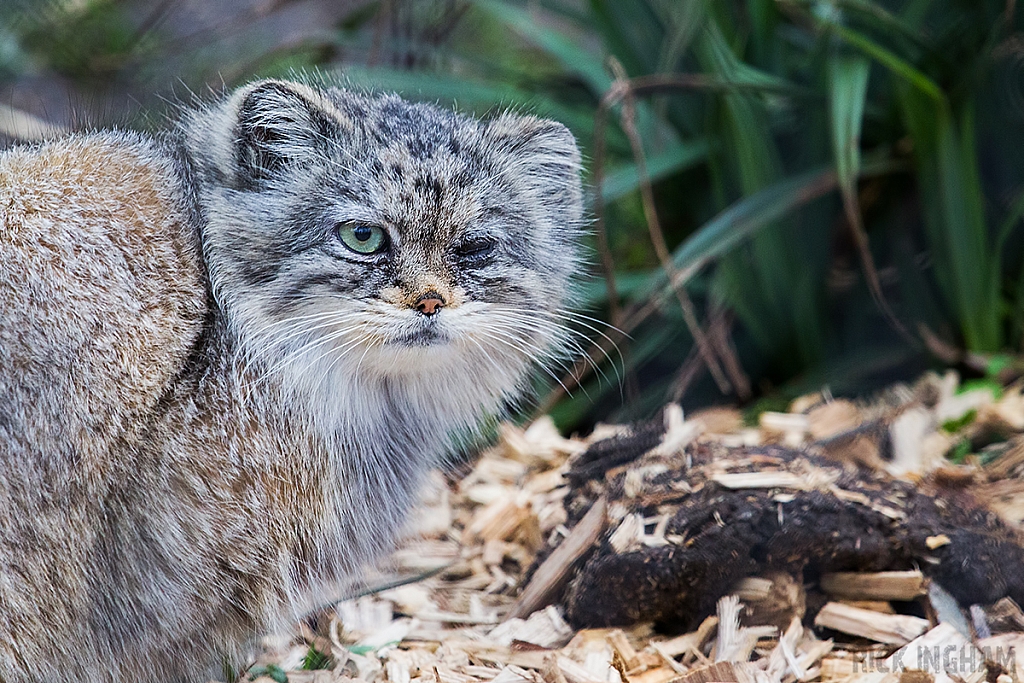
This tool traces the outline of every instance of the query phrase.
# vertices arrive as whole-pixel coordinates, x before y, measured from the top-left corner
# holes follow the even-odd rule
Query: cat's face
[[[213,190],[205,241],[215,293],[254,344],[263,345],[283,362],[316,366],[316,372],[366,373],[371,376],[431,379],[442,389],[458,372],[491,391],[512,392],[531,360],[538,360],[560,341],[567,281],[576,265],[576,243],[581,221],[579,158],[573,138],[561,124],[507,114],[484,123],[425,105],[414,105],[392,96],[372,98],[336,90],[318,91],[293,84],[270,82],[255,85],[235,96],[229,109],[234,119],[228,143],[212,146],[199,170]]]

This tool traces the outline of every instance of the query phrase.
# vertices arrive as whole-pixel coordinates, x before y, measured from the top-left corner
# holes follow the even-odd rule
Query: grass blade
[[[911,344],[916,344],[916,339],[911,336],[892,310],[884,294],[875,264],[857,196],[857,180],[861,162],[860,139],[871,63],[864,57],[837,57],[829,62],[828,75],[833,153],[847,222],[853,234],[860,257],[867,286],[877,306],[892,326]]]
[[[840,188],[850,202],[855,202],[856,179],[859,173],[860,159],[860,136],[866,96],[870,64],[866,58],[840,58],[831,61],[828,68],[830,95],[833,150]]]
[[[674,146],[664,151],[651,155],[647,160],[647,171],[650,181],[654,182],[678,172],[696,165],[706,159],[712,147],[705,139]],[[601,187],[602,197],[605,202],[612,202],[638,189],[640,185],[640,177],[635,163],[628,163],[608,172]]]
[[[737,202],[696,230],[673,254],[673,260],[679,281],[685,283],[710,262],[723,256],[761,229],[806,204],[836,189],[839,180],[833,168],[820,168],[772,185]],[[861,177],[884,175],[900,170],[904,167],[888,158],[862,164]],[[666,280],[662,271],[655,271],[650,288],[642,291],[646,297],[659,290],[668,293]]]
[[[409,71],[383,67],[366,67],[353,65],[347,67],[339,75],[356,85],[373,89],[399,92],[426,101],[441,101],[454,104],[462,108],[483,112],[496,107],[521,107],[537,115],[558,119],[578,134],[583,133],[588,135],[592,132],[593,117],[583,111],[570,108],[549,98],[503,83],[475,81],[465,77],[450,76],[433,72]]]
[[[571,41],[565,34],[536,21],[529,11],[498,0],[475,0],[475,6],[507,25],[528,40],[559,60],[566,69],[579,75],[595,93],[603,93],[611,86],[612,80],[606,71],[600,56],[593,54]]]
[[[925,100],[913,89],[906,87],[900,89],[900,104],[913,140],[923,218],[935,262],[935,276],[948,306],[958,321],[967,348],[972,351],[993,352],[1000,350],[1002,342],[999,296],[1000,278],[989,242],[980,177],[973,143],[974,127],[972,111],[967,106],[958,119],[944,99],[937,102]]]
[[[829,19],[822,19],[821,23],[846,43],[859,50],[879,63],[892,73],[909,83],[932,99],[938,101],[945,101],[945,96],[940,87],[931,79],[908,62],[860,33],[847,28]]]

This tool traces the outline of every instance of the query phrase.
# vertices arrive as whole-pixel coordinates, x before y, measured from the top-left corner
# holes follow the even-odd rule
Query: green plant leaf
[[[964,438],[960,440],[947,452],[946,457],[955,464],[963,464],[972,451],[971,444],[969,439]]]
[[[726,257],[719,266],[716,279],[716,295],[738,313],[741,320],[755,335],[761,348],[767,350],[785,343],[787,339],[800,338],[802,357],[816,357],[821,347],[817,325],[801,325],[817,316],[817,299],[801,286],[808,283],[807,274],[822,269],[824,261],[822,251],[815,254],[816,263],[803,262],[792,247],[795,239],[795,225],[767,225],[752,235],[749,246]],[[781,156],[770,126],[769,109],[761,98],[742,92],[728,92],[718,98],[721,116],[712,130],[721,138],[724,155],[723,178],[726,188],[737,188],[742,195],[750,195],[776,182],[783,176]],[[704,70],[723,82],[769,83],[776,81],[740,60],[733,41],[729,40],[729,26],[720,20],[711,23],[696,43],[696,54]],[[813,286],[809,292],[820,292],[822,288]],[[794,334],[798,327],[802,328],[799,335]]]
[[[595,97],[600,98],[611,88],[613,81],[605,67],[603,54],[593,52],[572,39],[568,35],[537,21],[535,16],[527,9],[499,0],[474,0],[475,6],[503,22],[520,35],[558,60],[567,71],[580,77],[589,87]],[[678,137],[676,131],[653,114],[645,101],[637,102],[636,113],[636,123],[643,139],[657,140],[664,144],[674,144]]]
[[[332,657],[328,654],[322,652],[314,647],[310,646],[304,658],[300,668],[303,670],[318,670],[329,669],[332,664]]]
[[[267,677],[278,683],[288,683],[287,673],[276,664],[270,664],[265,666],[261,665],[252,667],[249,671],[249,680],[254,680],[260,677]]]
[[[968,349],[989,354],[1003,347],[1000,298],[1001,270],[998,255],[990,244],[974,140],[975,133],[973,111],[969,105],[963,105],[957,114],[945,99],[936,101],[924,97],[915,89],[905,86],[897,89],[901,111],[912,137],[923,217],[935,263],[935,276],[948,306],[954,314]]]
[[[673,261],[682,283],[708,263],[732,250],[735,246],[775,220],[796,208],[836,188],[836,175],[832,169],[820,169],[772,185],[737,202],[695,231],[674,253]]]
[[[572,40],[564,33],[537,21],[535,16],[527,9],[497,0],[475,0],[474,5],[506,24],[521,35],[559,60],[567,70],[577,74],[588,84],[595,93],[602,93],[609,89],[613,80],[606,71],[600,56],[593,54]]]
[[[649,179],[653,182],[693,166],[705,160],[710,150],[710,145],[705,139],[672,146],[664,151],[653,154],[646,159]],[[609,171],[605,177],[601,191],[604,202],[612,202],[638,189],[640,185],[640,179],[635,163],[628,163]]]
[[[941,89],[934,81],[908,62],[860,33],[847,28],[837,23],[833,20],[823,19],[822,24],[827,27],[837,36],[845,42],[878,62],[887,69],[936,101],[945,101],[945,96]]]
[[[840,189],[851,204],[855,203],[856,182],[860,165],[860,139],[870,66],[869,60],[861,57],[839,57],[829,61],[828,74],[833,152]]]
[[[888,11],[877,3],[870,0],[838,0],[837,5],[841,8],[870,21],[878,32],[890,37],[898,37],[910,43],[919,49],[927,49],[927,45],[921,34],[920,27],[912,26],[902,18]]]
[[[1005,354],[997,354],[990,357],[986,363],[985,368],[985,374],[987,378],[994,380],[998,379],[999,374],[1005,370],[1013,366],[1014,360],[1012,356]]]
[[[727,253],[760,229],[799,207],[836,189],[838,177],[832,168],[820,168],[772,185],[735,203],[699,228],[673,252],[673,261],[679,280],[676,284],[684,284],[709,263]],[[867,161],[861,168],[861,176],[881,176],[903,169],[903,165],[889,159]],[[652,276],[653,280],[643,294],[646,298],[657,292],[663,293],[668,284],[663,271],[659,270]]]

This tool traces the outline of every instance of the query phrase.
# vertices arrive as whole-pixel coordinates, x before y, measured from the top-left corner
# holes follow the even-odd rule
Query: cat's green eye
[[[349,223],[340,223],[337,227],[337,234],[342,243],[349,249],[357,253],[365,255],[380,253],[386,250],[388,244],[387,235],[383,228],[366,224],[353,222]]]

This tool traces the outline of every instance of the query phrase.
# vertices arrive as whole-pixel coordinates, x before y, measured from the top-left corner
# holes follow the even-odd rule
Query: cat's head
[[[495,402],[518,390],[527,368],[563,343],[563,309],[569,280],[577,266],[577,245],[582,219],[579,153],[571,133],[560,123],[507,113],[482,121],[424,104],[412,104],[392,95],[374,96],[279,81],[261,81],[243,88],[220,104],[197,113],[186,125],[186,137],[200,182],[207,222],[202,239],[215,295],[249,354],[261,358],[262,371],[302,372],[329,384],[336,377],[376,378],[435,392],[437,401]]]

